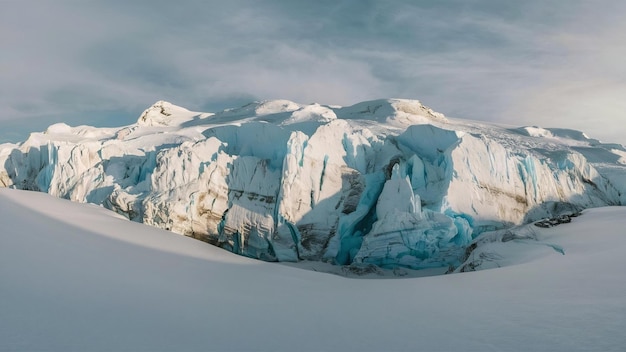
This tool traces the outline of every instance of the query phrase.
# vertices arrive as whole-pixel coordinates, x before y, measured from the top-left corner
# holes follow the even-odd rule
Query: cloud
[[[565,24],[546,33],[547,42],[554,46],[552,59],[546,63],[541,75],[530,89],[520,92],[517,101],[506,113],[513,120],[522,121],[545,126],[564,126],[585,131],[591,136],[607,141],[626,143],[626,102],[623,97],[626,96],[626,68],[623,64],[623,57],[626,57],[626,24],[619,14],[626,12],[626,4],[615,2],[613,6],[605,7],[598,4],[585,3],[578,7],[579,16],[572,16]]]
[[[5,49],[0,56],[0,105],[4,107],[0,119],[24,119],[114,111],[137,114],[158,99],[165,99],[192,109],[219,109],[251,100],[283,98],[295,101],[345,105],[382,97],[415,98],[451,116],[519,124],[548,125],[584,129],[601,138],[619,138],[626,133],[618,124],[623,109],[624,73],[622,62],[626,29],[619,16],[626,8],[617,0],[599,4],[582,1],[554,2],[533,1],[513,2],[482,0],[434,2],[353,0],[304,2],[282,1],[138,1],[77,2],[63,0],[31,6],[22,1],[9,0],[0,16],[0,38]],[[612,136],[595,126],[614,126]],[[589,115],[604,122],[589,124]]]

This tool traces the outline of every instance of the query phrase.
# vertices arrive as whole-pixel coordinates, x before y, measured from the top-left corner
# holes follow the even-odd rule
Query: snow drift
[[[622,351],[626,341],[623,329],[626,324],[626,281],[622,269],[626,265],[625,206],[588,210],[568,224],[546,229],[536,227],[533,240],[491,241],[475,250],[476,269],[503,266],[499,269],[430,277],[377,280],[350,279],[241,257],[189,238],[129,221],[100,207],[68,202],[42,193],[0,189],[0,351],[425,351]]]
[[[0,145],[0,186],[45,192],[75,201],[100,204],[133,220],[206,241],[242,255],[269,261],[323,261],[336,264],[375,265],[385,267],[429,268],[459,265],[465,249],[478,234],[585,208],[626,203],[626,149],[616,144],[603,144],[575,131],[534,127],[510,128],[446,118],[414,100],[389,99],[365,102],[348,107],[334,107],[315,104],[303,105],[284,100],[260,102],[215,113],[195,113],[161,100],[144,112],[136,124],[117,128],[72,127],[59,123],[17,145]]]

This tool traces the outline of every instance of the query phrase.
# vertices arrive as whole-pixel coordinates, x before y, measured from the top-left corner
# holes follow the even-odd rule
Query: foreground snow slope
[[[99,351],[159,351],[295,351],[341,350],[346,351],[489,351],[622,351],[626,341],[623,329],[626,324],[626,282],[623,272],[626,262],[626,207],[590,209],[571,223],[548,229],[539,229],[543,241],[560,246],[565,256],[545,246],[505,242],[502,248],[515,247],[516,257],[507,267],[469,273],[411,279],[366,280],[352,279],[243,258],[198,241],[126,220],[102,208],[60,200],[41,193],[0,189],[0,350]]]
[[[0,145],[0,186],[43,191],[62,198],[104,205],[129,218],[215,244],[239,254],[270,261],[315,260],[338,264],[376,265],[391,268],[400,266],[414,269],[456,266],[466,246],[480,233],[582,208],[626,204],[626,148],[598,142],[577,131],[533,127],[513,128],[448,119],[413,100],[390,99],[365,102],[342,108],[315,104],[303,105],[284,100],[260,102],[216,113],[196,113],[162,101],[147,109],[134,125],[116,128],[71,127],[63,124],[51,125],[45,133],[34,133],[22,145]]]

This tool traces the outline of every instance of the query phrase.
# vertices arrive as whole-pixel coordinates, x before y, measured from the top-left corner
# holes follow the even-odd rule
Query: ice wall
[[[468,243],[481,232],[519,224],[573,208],[622,204],[626,193],[624,161],[618,146],[587,142],[536,128],[514,130],[450,121],[413,100],[377,100],[343,108],[280,101],[260,102],[214,114],[192,112],[165,102],[158,102],[141,115],[136,125],[109,129],[53,125],[45,133],[35,133],[21,145],[0,145],[0,186],[37,190],[76,201],[100,204],[132,219],[212,243],[239,254],[270,261],[322,260],[338,264],[362,263],[390,267],[423,268],[455,264]],[[591,157],[608,153],[618,157],[601,163]]]

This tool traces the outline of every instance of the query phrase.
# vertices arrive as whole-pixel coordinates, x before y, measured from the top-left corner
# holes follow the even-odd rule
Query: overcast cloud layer
[[[495,1],[483,0],[434,1],[255,1],[142,1],[0,0],[0,107],[0,141],[26,138],[25,131],[44,129],[49,124],[61,120],[71,124],[118,125],[134,122],[142,110],[161,98],[196,111],[214,111],[242,105],[250,101],[282,98],[298,102],[347,105],[370,99],[395,97],[417,99],[448,116],[513,124],[580,129],[601,140],[626,144],[626,1],[610,1]]]

